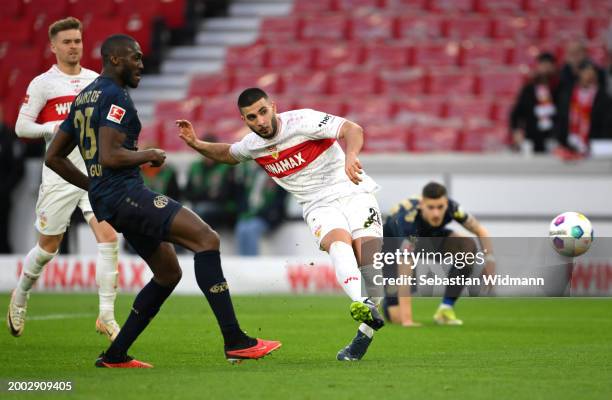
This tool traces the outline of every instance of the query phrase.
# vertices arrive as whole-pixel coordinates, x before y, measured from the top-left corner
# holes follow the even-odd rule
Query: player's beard
[[[264,138],[269,139],[274,137],[277,133],[278,124],[276,116],[274,115],[271,121],[271,131],[269,134],[265,135],[259,134]]]
[[[135,78],[135,71],[133,71],[129,68],[125,67],[124,68],[121,73],[121,78],[124,83],[131,88],[137,88],[137,87],[139,83]]]

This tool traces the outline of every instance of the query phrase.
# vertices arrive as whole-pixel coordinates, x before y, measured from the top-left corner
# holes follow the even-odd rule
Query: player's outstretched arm
[[[345,171],[350,180],[355,184],[359,184],[362,180],[360,176],[363,173],[361,164],[358,158],[358,155],[363,145],[363,129],[358,125],[350,121],[345,121],[341,127],[338,137],[340,139],[344,138],[346,142],[346,150]]]
[[[52,141],[46,153],[45,161],[45,165],[54,171],[68,182],[82,189],[87,191],[89,187],[89,178],[80,171],[67,157],[76,146],[76,144],[70,135],[63,131],[59,130]]]
[[[177,120],[176,124],[179,130],[179,137],[189,146],[204,156],[220,163],[230,164],[234,165],[240,163],[230,154],[230,149],[231,145],[226,143],[212,143],[199,140],[191,123],[186,120]]]
[[[107,126],[104,126],[99,128],[99,162],[103,167],[112,169],[137,167],[143,164],[148,163],[156,167],[160,166],[164,163],[166,156],[164,151],[159,149],[150,149],[139,151],[127,150],[123,145],[126,135],[118,130]]]

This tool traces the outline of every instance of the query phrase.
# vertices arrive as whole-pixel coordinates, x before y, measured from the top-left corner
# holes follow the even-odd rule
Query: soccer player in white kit
[[[99,313],[96,323],[96,330],[113,341],[121,329],[115,320],[114,305],[116,295],[118,248],[116,231],[107,223],[96,221],[86,192],[68,183],[50,169],[43,165],[42,178],[36,209],[35,227],[39,233],[38,243],[27,254],[18,284],[12,295],[7,316],[7,324],[12,335],[18,337],[23,333],[30,290],[40,276],[45,265],[51,261],[58,252],[61,241],[76,207],[80,208],[85,219],[91,227],[97,241],[98,253],[96,264],[96,278],[99,296]],[[46,72],[33,79],[29,85],[16,125],[16,132],[19,137],[30,138],[44,138],[48,146],[59,126],[68,115],[72,101],[81,91],[99,75],[95,72],[80,66],[83,51],[81,22],[75,18],[70,17],[52,23],[49,28],[50,45],[57,62]],[[70,160],[86,174],[85,165],[77,147],[69,156]]]
[[[321,249],[329,253],[336,272],[338,282],[353,301],[349,310],[354,319],[361,322],[357,335],[352,342],[338,353],[337,359],[341,361],[355,361],[362,358],[372,340],[374,331],[385,325],[377,309],[378,298],[370,298],[362,289],[363,276],[359,266],[372,265],[363,252],[364,246],[380,248],[382,229],[379,207],[373,193],[378,190],[377,184],[363,172],[358,156],[363,144],[363,130],[359,125],[340,117],[309,109],[295,110],[277,114],[275,105],[260,88],[251,88],[243,91],[238,100],[241,117],[251,130],[241,141],[233,144],[211,143],[198,140],[190,122],[185,120],[177,121],[180,137],[191,147],[204,156],[221,163],[234,164],[253,159],[283,188],[294,195],[303,208],[303,215]],[[338,138],[346,141],[346,155],[338,143]]]

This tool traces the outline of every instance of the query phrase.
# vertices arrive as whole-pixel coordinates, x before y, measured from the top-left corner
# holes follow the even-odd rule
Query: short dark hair
[[[548,52],[542,52],[537,56],[536,60],[538,63],[545,62],[549,62],[553,64],[557,63],[556,62],[556,58],[552,53]]]
[[[61,19],[54,22],[49,26],[48,31],[49,39],[51,40],[60,32],[74,29],[78,30],[82,33],[82,25],[81,21],[76,18],[72,17],[66,17],[68,18]]]
[[[101,46],[101,54],[104,66],[110,63],[110,57],[119,55],[119,53],[124,52],[126,45],[136,43],[136,40],[132,37],[128,35],[124,34],[115,34],[110,36],[105,39]]]
[[[430,182],[424,186],[422,192],[422,198],[436,199],[447,196],[447,191],[444,185],[436,182]]]
[[[268,96],[265,91],[256,87],[246,89],[239,95],[237,103],[239,108],[247,107],[253,104],[259,100],[263,98],[267,100]]]

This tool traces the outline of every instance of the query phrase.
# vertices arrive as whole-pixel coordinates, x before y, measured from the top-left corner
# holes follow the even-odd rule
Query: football
[[[590,247],[593,240],[593,229],[591,223],[586,216],[577,212],[566,212],[557,216],[551,221],[549,235],[554,249],[560,254],[569,257],[575,257],[584,254]]]

